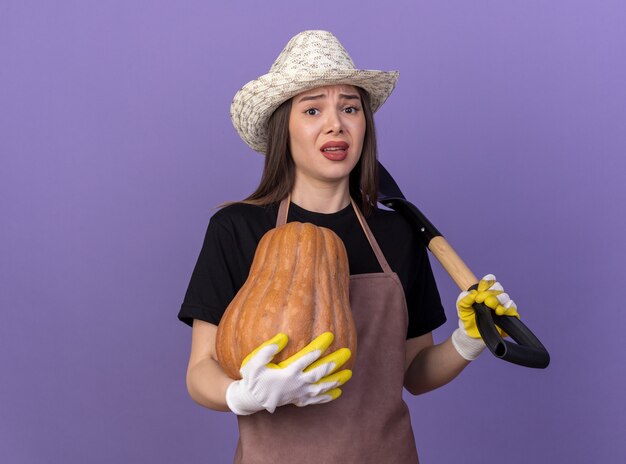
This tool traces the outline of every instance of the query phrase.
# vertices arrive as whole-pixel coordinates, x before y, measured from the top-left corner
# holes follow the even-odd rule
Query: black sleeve
[[[407,339],[416,337],[431,332],[442,325],[446,322],[446,317],[429,260],[426,248],[416,241],[417,245],[415,248],[416,258],[414,262],[415,270],[411,276],[410,289],[407,296],[407,304],[409,312],[409,324],[407,334]]]
[[[241,271],[234,258],[237,247],[232,234],[224,224],[211,218],[207,229],[203,245],[178,315],[179,320],[191,326],[194,318],[217,325],[229,303],[233,298],[241,285]]]

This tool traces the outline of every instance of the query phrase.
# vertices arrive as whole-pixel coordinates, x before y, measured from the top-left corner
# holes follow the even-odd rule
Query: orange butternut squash
[[[291,222],[267,232],[261,239],[257,247],[248,278],[229,305],[219,324],[216,339],[216,350],[218,361],[226,373],[233,379],[240,379],[239,369],[244,358],[258,346],[280,332],[286,333],[290,339],[287,345],[272,361],[281,362],[301,349],[323,332],[330,331],[336,336],[327,353],[346,346],[353,353],[345,367],[350,369],[356,356],[357,339],[349,301],[349,288],[350,280],[347,253],[341,240],[332,230],[307,223]]]

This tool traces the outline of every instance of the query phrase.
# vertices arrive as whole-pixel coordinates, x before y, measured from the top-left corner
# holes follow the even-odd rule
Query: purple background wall
[[[0,461],[14,463],[217,463],[230,462],[236,439],[235,417],[197,407],[187,396],[184,381],[191,331],[175,319],[210,216],[221,202],[242,198],[256,186],[263,160],[240,141],[229,121],[229,103],[239,86],[265,72],[288,39],[302,29],[331,29],[342,41],[360,67],[401,70],[397,91],[377,115],[381,158],[406,192],[429,215],[478,275],[494,271],[517,302],[524,319],[552,351],[552,364],[545,372],[520,368],[484,355],[451,384],[425,396],[408,398],[423,463],[622,462],[626,461],[626,376],[623,352],[626,321],[623,297],[625,245],[626,63],[626,6],[620,1],[493,1],[405,2],[321,1],[301,6],[301,2],[2,1],[0,5]],[[441,341],[454,330],[456,289],[437,264],[433,264],[450,321],[434,335]]]

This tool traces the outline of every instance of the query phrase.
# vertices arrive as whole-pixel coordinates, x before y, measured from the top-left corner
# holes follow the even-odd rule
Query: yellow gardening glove
[[[494,275],[488,274],[479,281],[477,290],[466,291],[461,293],[457,299],[457,310],[459,318],[459,328],[453,333],[452,342],[459,353],[467,360],[473,360],[484,350],[485,345],[480,336],[476,323],[475,313],[473,307],[473,303],[483,303],[498,315],[502,315],[519,317],[515,303],[510,298]],[[499,334],[504,337],[508,336],[498,327]]]
[[[326,332],[316,338],[308,345],[288,359],[277,364],[271,362],[274,356],[282,350],[288,343],[287,335],[280,333],[258,347],[243,360],[240,372],[242,379],[231,383],[226,391],[226,401],[230,409],[238,415],[247,415],[264,409],[272,413],[277,407],[288,404],[303,406],[328,402],[338,398],[342,392],[339,387],[351,378],[352,372],[346,369],[336,372],[351,356],[350,349],[342,348],[320,359],[319,358],[335,339],[332,333]]]

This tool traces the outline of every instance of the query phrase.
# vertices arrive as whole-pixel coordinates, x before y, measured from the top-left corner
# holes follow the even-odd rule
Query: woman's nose
[[[327,133],[341,133],[343,130],[343,126],[340,114],[336,111],[332,111],[327,113],[327,119],[326,123],[327,127]]]

